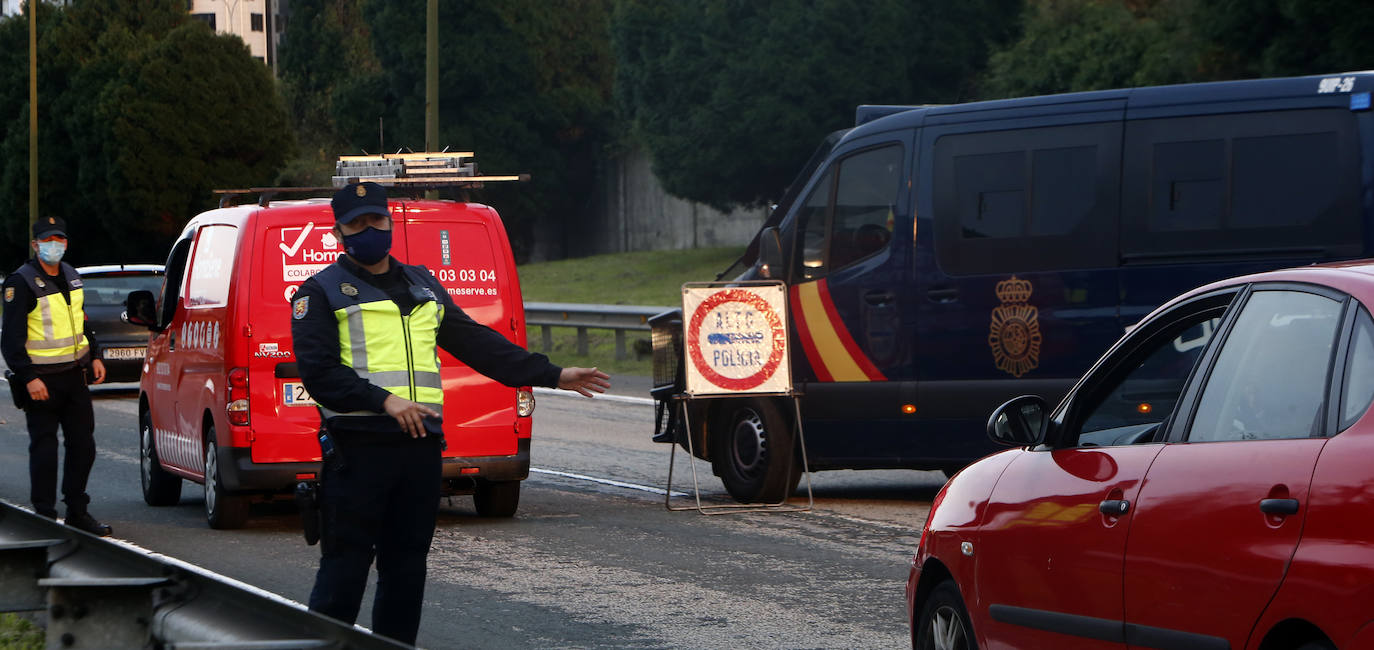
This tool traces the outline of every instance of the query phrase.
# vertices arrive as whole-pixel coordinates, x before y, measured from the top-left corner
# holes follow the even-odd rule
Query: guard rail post
[[[577,330],[577,354],[586,357],[589,353],[588,329],[609,329],[615,332],[616,360],[626,360],[629,355],[626,349],[626,331],[649,331],[648,318],[671,309],[667,307],[648,306],[565,303],[528,302],[525,306],[526,324],[541,326],[542,351],[549,352],[552,348],[552,327],[571,327]]]

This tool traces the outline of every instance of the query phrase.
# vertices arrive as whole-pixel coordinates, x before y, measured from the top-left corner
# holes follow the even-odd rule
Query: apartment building
[[[229,33],[237,35],[248,45],[252,55],[276,71],[276,53],[289,13],[287,0],[187,0],[188,11],[193,18],[204,21],[219,33]]]

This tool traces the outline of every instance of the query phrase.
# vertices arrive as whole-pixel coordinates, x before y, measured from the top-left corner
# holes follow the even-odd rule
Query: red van
[[[160,298],[147,293],[130,295],[129,318],[152,329],[143,367],[139,400],[141,480],[145,502],[156,507],[178,503],[184,478],[204,485],[206,517],[212,529],[236,528],[246,523],[250,498],[283,493],[302,480],[314,480],[320,468],[319,414],[299,377],[292,348],[290,300],[300,283],[335,260],[344,250],[331,231],[334,221],[328,198],[222,208],[199,214],[188,223],[172,247]],[[390,203],[394,224],[392,254],[400,261],[427,266],[466,313],[524,347],[526,340],[523,303],[513,257],[502,221],[494,209],[477,203],[397,198]],[[529,387],[509,388],[478,374],[441,350],[444,390],[462,398],[445,400],[443,475],[448,493],[472,493],[480,516],[512,516],[518,505],[520,481],[528,476],[533,397]]]

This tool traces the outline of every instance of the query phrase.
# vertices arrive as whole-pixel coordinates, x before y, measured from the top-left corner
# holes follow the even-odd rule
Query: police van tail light
[[[533,412],[535,408],[535,399],[531,390],[527,389],[522,389],[517,392],[517,413],[519,417],[529,417]]]
[[[246,368],[232,368],[228,374],[228,401],[226,409],[230,424],[237,425],[249,425],[248,373]]]

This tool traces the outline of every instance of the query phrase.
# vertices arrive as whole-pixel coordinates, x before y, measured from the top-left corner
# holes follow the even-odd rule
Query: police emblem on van
[[[302,319],[306,314],[308,310],[308,302],[309,296],[304,296],[296,299],[293,303],[293,319]]]
[[[988,341],[997,368],[1018,378],[1037,367],[1042,338],[1038,322],[1038,309],[1026,303],[1034,290],[1032,284],[1013,275],[1007,280],[997,283],[995,291],[1002,304],[993,310]]]

